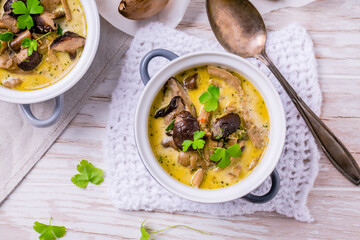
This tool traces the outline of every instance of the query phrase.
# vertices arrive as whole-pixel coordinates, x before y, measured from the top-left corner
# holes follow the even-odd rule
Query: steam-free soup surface
[[[261,159],[263,153],[266,148],[269,125],[269,118],[266,106],[260,94],[249,81],[236,73],[212,66],[200,66],[180,73],[166,83],[164,87],[157,95],[152,105],[149,116],[148,129],[149,138],[154,155],[166,172],[179,181],[187,185],[207,189],[212,189],[226,187],[234,184],[248,176]],[[183,146],[177,142],[179,134],[174,135],[176,130],[172,125],[172,130],[168,131],[172,124],[179,124],[183,115],[192,119],[192,124],[199,126],[198,132],[205,131],[205,136],[201,139],[205,141],[205,146],[201,149],[194,149],[183,152]],[[212,161],[211,156],[217,148],[224,152],[234,144],[241,149],[241,155],[236,157],[230,157],[230,164],[222,168],[217,166],[219,162]],[[199,100],[200,96],[207,92],[210,85],[219,88],[218,106],[215,111],[205,112],[205,106]],[[234,125],[232,130],[237,129],[226,136],[214,136],[214,127],[220,118],[233,122],[237,120],[240,117],[240,125]],[[178,106],[165,116],[159,117],[159,111],[164,109],[179,92],[183,94],[178,99]],[[239,87],[229,80],[226,73],[230,74],[239,82]],[[181,102],[185,102],[186,98],[191,103],[182,107]],[[194,140],[193,136],[188,136],[189,140]]]

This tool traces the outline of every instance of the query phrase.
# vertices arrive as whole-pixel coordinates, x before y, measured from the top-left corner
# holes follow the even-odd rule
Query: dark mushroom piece
[[[192,75],[187,77],[183,80],[183,85],[184,83],[185,88],[190,89],[197,89],[198,87],[197,80],[198,82],[198,73],[196,73]]]
[[[222,117],[217,119],[216,120],[213,125],[212,130],[212,137],[210,137],[214,140],[226,139],[230,134],[234,132],[239,128],[241,121],[239,115],[234,113],[229,113]]]
[[[166,107],[158,109],[155,114],[154,117],[155,118],[164,117],[170,113],[177,108],[178,104],[178,101],[182,101],[180,96],[176,96],[172,98],[170,102]]]
[[[47,12],[44,11],[42,14],[33,16],[34,24],[34,31],[37,33],[43,34],[47,33],[51,31],[56,31],[58,28],[53,19],[55,19],[55,15],[51,13]]]
[[[83,37],[78,35],[78,34],[71,32],[67,32],[61,36],[57,37],[52,43],[49,48],[56,51],[59,51],[64,52],[64,51],[69,53],[71,59],[75,59],[76,55],[76,50],[81,47],[85,46],[86,39]]]
[[[15,39],[10,42],[10,46],[12,50],[17,51],[19,51],[20,50],[22,41],[26,38],[32,39],[31,38],[31,32],[28,30],[27,30],[23,32],[18,35]]]
[[[193,136],[195,132],[200,130],[199,124],[198,123],[195,117],[193,117],[191,113],[187,111],[182,111],[176,116],[173,129],[173,137],[175,145],[180,149],[183,149],[182,143],[186,140],[193,140]],[[190,146],[189,150],[193,150],[194,149]]]
[[[42,60],[42,56],[38,51],[34,51],[32,55],[30,56],[27,55],[27,49],[22,49],[16,56],[18,60],[18,62],[17,66],[21,69],[25,71],[31,71],[35,69],[41,62]]]

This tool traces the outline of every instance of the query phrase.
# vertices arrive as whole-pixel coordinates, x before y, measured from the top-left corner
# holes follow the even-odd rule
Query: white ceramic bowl
[[[95,56],[99,42],[100,32],[100,24],[99,15],[95,0],[80,0],[85,14],[87,26],[87,34],[85,46],[81,56],[74,68],[65,76],[57,82],[45,88],[31,91],[19,91],[0,87],[0,100],[12,103],[27,104],[40,102],[48,100],[58,96],[66,91],[76,84],[86,72],[90,66]]]
[[[216,203],[228,201],[245,196],[259,186],[274,170],[278,162],[284,146],[286,127],[285,116],[281,100],[277,92],[272,84],[262,72],[243,58],[228,53],[216,52],[197,52],[178,57],[165,66],[151,78],[143,91],[137,106],[135,120],[135,135],[137,147],[141,158],[145,166],[156,181],[169,191],[183,198],[194,201],[206,203]],[[242,75],[251,82],[260,93],[264,100],[268,110],[270,119],[269,142],[262,159],[254,169],[252,173],[243,180],[231,186],[219,189],[199,189],[188,186],[176,180],[167,173],[158,162],[153,153],[150,144],[148,134],[148,119],[151,106],[155,97],[168,79],[172,76],[184,70],[192,68],[201,65],[213,65],[222,66],[237,72]]]

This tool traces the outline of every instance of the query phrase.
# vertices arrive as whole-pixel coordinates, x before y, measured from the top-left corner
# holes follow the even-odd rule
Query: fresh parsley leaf
[[[44,7],[40,5],[40,1],[38,0],[27,0],[27,7],[28,9],[30,14],[40,14],[44,11]]]
[[[205,111],[209,112],[214,111],[218,108],[218,99],[220,95],[220,89],[214,85],[210,85],[208,88],[208,91],[203,93],[199,98],[200,103],[205,105],[204,106]]]
[[[71,181],[77,186],[82,188],[86,188],[89,182],[94,183],[92,184],[99,185],[104,180],[103,175],[103,170],[94,167],[92,163],[91,163],[86,160],[82,160],[78,166],[77,164],[77,169],[80,173],[81,174],[77,174],[71,178]]]
[[[224,168],[231,164],[230,157],[238,157],[242,154],[240,146],[237,144],[231,145],[228,149],[220,148],[215,149],[214,153],[210,156],[210,160],[215,161],[213,162],[218,162],[217,165],[220,168]]]
[[[57,30],[57,35],[61,35],[59,36],[63,35],[63,30],[60,25],[59,23],[57,26],[58,27]]]
[[[141,236],[140,240],[148,240],[150,236],[149,232],[147,231],[143,225],[144,224],[146,220],[144,220],[141,224],[140,230],[141,232]]]
[[[27,28],[29,31],[34,25],[34,23],[32,18],[31,15],[36,14],[40,14],[43,12],[44,8],[40,5],[40,1],[38,0],[27,0],[26,6],[22,1],[16,1],[11,4],[12,9],[15,14],[20,15],[17,19],[17,26],[19,29],[23,29]]]
[[[176,225],[170,226],[166,228],[153,232],[148,232],[148,231],[144,226],[144,224],[146,220],[144,220],[141,224],[140,230],[141,234],[140,240],[149,240],[150,235],[155,234],[168,230],[172,228],[180,227],[184,227],[204,234],[210,235],[212,234],[201,230],[190,227],[186,225]]]
[[[168,132],[172,130],[174,126],[175,119],[167,126],[166,131],[167,132]]]
[[[40,240],[54,240],[58,238],[60,238],[64,236],[66,232],[66,228],[63,226],[52,226],[51,224],[52,218],[51,216],[49,225],[44,224],[36,221],[34,223],[33,229],[40,234],[41,234],[39,237]]]
[[[188,150],[191,145],[194,150],[203,149],[205,142],[202,138],[205,136],[205,132],[203,131],[196,131],[194,134],[194,140],[185,140],[182,144],[183,148],[183,152],[186,152]]]
[[[0,36],[0,40],[3,41],[7,42],[13,40],[14,38],[14,34],[10,32],[3,32],[5,33],[1,33]]]
[[[25,48],[27,48],[27,55],[30,56],[32,55],[34,51],[37,51],[37,40],[33,39],[25,38],[22,41],[21,46]]]

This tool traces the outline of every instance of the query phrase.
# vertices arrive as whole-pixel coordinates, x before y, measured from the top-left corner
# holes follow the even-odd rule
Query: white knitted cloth
[[[125,57],[126,64],[121,73],[118,85],[113,93],[106,139],[104,146],[110,197],[116,207],[125,210],[144,210],[148,211],[157,210],[169,212],[183,211],[208,213],[214,215],[228,216],[254,213],[256,211],[273,211],[307,222],[314,221],[306,205],[308,194],[318,173],[318,166],[319,152],[311,134],[289,98],[275,78],[265,66],[255,59],[248,60],[258,66],[271,80],[280,94],[285,109],[287,124],[287,135],[284,151],[277,166],[281,179],[281,187],[276,198],[265,204],[252,204],[241,199],[219,204],[203,204],[182,199],[170,193],[164,189],[152,178],[143,165],[138,155],[134,141],[133,126],[136,105],[143,88],[139,73],[139,63],[144,55],[149,51],[155,48],[162,48],[170,50],[180,56],[192,52],[204,50],[213,50],[224,51],[218,43],[191,36],[179,31],[165,27],[158,23],[153,23],[138,31]],[[294,23],[279,31],[269,33],[266,52],[301,97],[314,110],[316,114],[320,114],[321,100],[321,93],[318,82],[316,69],[317,65],[314,54],[312,41],[304,28]],[[150,73],[154,73],[167,63],[164,59],[156,58],[150,65]],[[261,193],[269,189],[269,179],[253,193]]]

